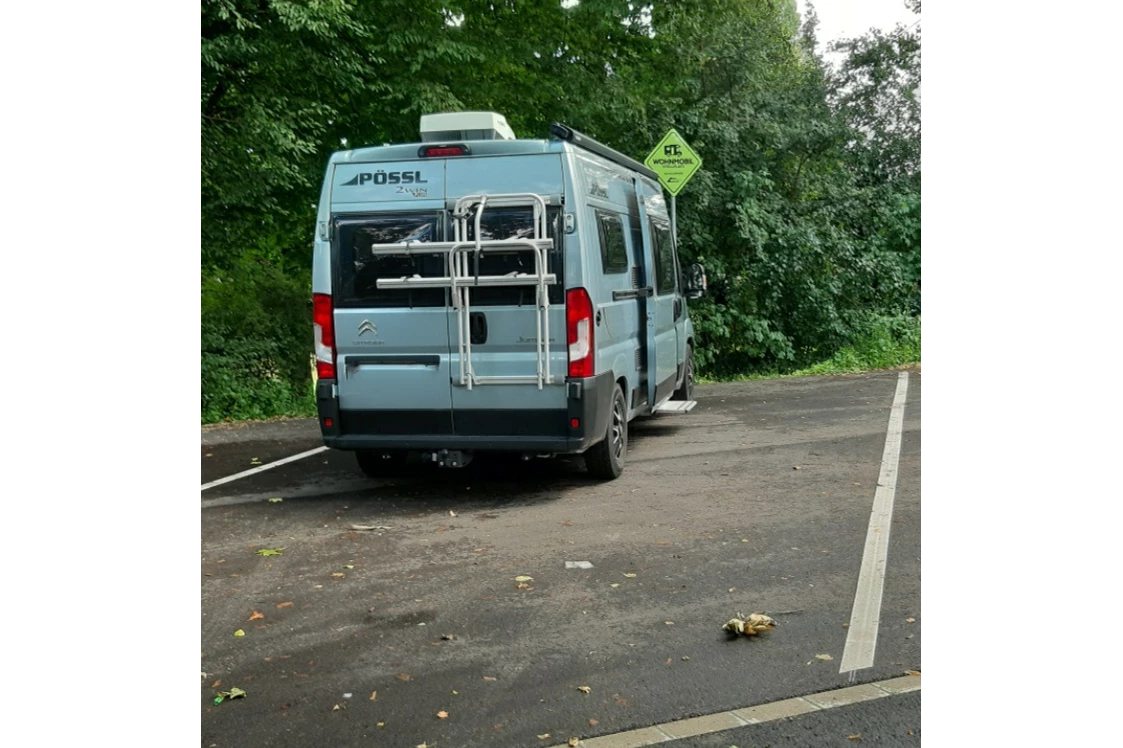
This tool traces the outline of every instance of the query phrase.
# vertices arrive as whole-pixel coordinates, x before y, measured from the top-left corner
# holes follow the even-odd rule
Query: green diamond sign
[[[658,174],[660,183],[672,196],[676,196],[700,167],[702,162],[700,156],[690,147],[676,130],[671,129],[657,145],[645,160],[644,164]]]

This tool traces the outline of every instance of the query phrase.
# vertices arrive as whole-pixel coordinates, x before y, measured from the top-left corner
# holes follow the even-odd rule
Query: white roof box
[[[425,115],[421,116],[420,127],[422,142],[441,142],[483,140],[513,140],[517,137],[502,115],[492,112],[452,112]]]

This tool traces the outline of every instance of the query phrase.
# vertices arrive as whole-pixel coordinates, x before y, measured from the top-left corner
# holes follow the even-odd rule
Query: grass
[[[854,338],[851,343],[839,349],[829,358],[806,367],[791,371],[772,370],[742,374],[726,377],[698,377],[699,384],[738,381],[749,381],[787,377],[834,375],[893,369],[919,365],[921,361],[921,318],[893,317],[877,317],[872,320],[865,331]]]

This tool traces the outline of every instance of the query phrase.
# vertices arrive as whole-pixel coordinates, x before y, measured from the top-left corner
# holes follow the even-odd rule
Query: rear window
[[[431,213],[356,218],[338,221],[336,227],[338,254],[338,279],[336,301],[340,306],[401,307],[444,306],[446,293],[443,289],[379,289],[376,284],[378,279],[394,279],[413,276],[438,277],[445,275],[445,255],[378,256],[371,253],[371,245],[384,243],[427,242],[439,241],[442,233],[441,214]]]
[[[480,240],[531,239],[534,235],[533,212],[528,208],[485,208],[480,225]],[[469,271],[472,275],[507,275],[515,272],[533,274],[535,270],[533,255],[528,251],[506,251],[486,250],[480,255],[478,269],[473,254],[467,255]],[[472,288],[470,298],[473,306],[497,305],[535,305],[535,286],[484,287]],[[556,208],[547,208],[547,237],[555,240],[553,246],[547,253],[547,272],[555,273],[559,281],[547,287],[550,304],[561,305],[564,299],[563,286],[564,276],[561,243],[557,239],[560,210]],[[468,241],[475,241],[475,220],[469,220]]]

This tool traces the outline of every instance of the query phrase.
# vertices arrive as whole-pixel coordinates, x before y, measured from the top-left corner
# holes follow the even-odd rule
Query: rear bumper
[[[337,398],[333,397],[334,380],[320,380],[317,384],[317,401],[321,431],[326,446],[339,450],[395,449],[417,450],[440,449],[566,453],[581,453],[605,436],[611,406],[614,382],[610,371],[595,377],[566,380],[566,409],[534,410],[472,410],[468,411],[428,410],[411,411],[389,410],[340,411]]]

